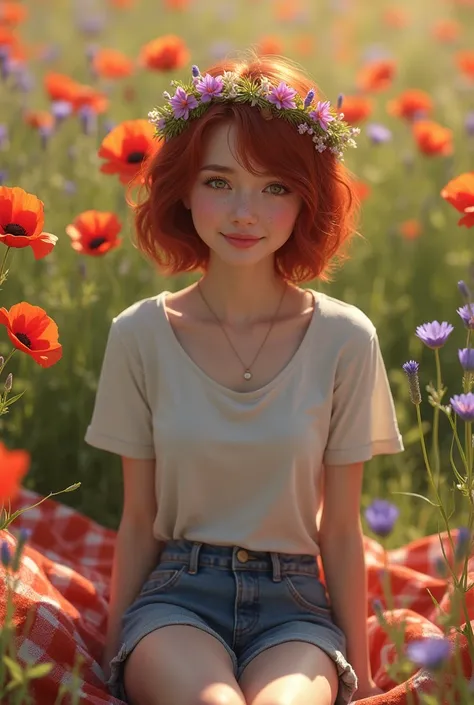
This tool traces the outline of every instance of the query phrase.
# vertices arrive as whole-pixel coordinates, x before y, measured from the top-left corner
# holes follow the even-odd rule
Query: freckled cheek
[[[217,198],[201,193],[199,197],[193,202],[192,207],[193,217],[202,221],[206,221],[217,218],[224,213],[225,213],[228,207],[227,201],[224,197]]]
[[[279,230],[291,230],[293,227],[299,211],[298,207],[293,204],[287,204],[283,203],[280,205],[273,206],[268,216],[268,223],[274,223]]]

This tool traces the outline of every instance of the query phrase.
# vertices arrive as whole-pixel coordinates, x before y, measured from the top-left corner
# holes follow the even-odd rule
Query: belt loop
[[[198,562],[199,554],[202,544],[203,543],[194,542],[191,550],[188,571],[189,574],[196,574],[198,571]]]
[[[274,552],[270,552],[273,568],[273,574],[272,578],[274,582],[280,582],[282,578],[281,577],[281,565],[278,553]]]

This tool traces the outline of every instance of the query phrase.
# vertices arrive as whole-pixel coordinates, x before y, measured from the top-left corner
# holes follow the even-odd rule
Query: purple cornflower
[[[392,140],[392,132],[388,128],[383,125],[376,123],[372,123],[366,126],[366,132],[368,136],[372,143],[376,145],[386,143]]]
[[[0,123],[0,148],[1,148],[7,145],[8,141],[8,129],[6,124],[2,123]]]
[[[430,637],[413,641],[408,644],[406,648],[406,653],[410,661],[420,667],[426,668],[430,670],[435,670],[443,664],[449,656],[452,648],[451,643],[448,639],[437,637]]]
[[[11,551],[9,545],[6,541],[2,541],[0,548],[0,560],[4,567],[8,568],[10,565],[12,560],[12,556]]]
[[[464,370],[469,372],[474,371],[474,349],[470,348],[464,348],[458,350],[458,355],[460,363]]]
[[[196,78],[200,76],[200,71],[197,65],[192,65],[192,74],[194,78]]]
[[[450,334],[454,329],[452,325],[446,322],[440,323],[436,320],[430,323],[426,323],[421,325],[416,328],[416,334],[430,349],[437,349],[442,347],[445,343]]]
[[[419,383],[418,373],[419,367],[419,363],[413,360],[411,360],[405,363],[404,363],[402,367],[408,378],[409,385],[410,399],[415,405],[419,405],[421,402],[421,395]]]
[[[470,530],[466,527],[459,527],[458,532],[457,540],[455,550],[455,560],[458,561],[462,560],[467,554],[469,552],[471,537]]]
[[[463,420],[467,422],[472,422],[474,419],[474,395],[471,391],[466,394],[454,395],[450,400],[451,405],[457,415]]]
[[[474,330],[474,304],[467,304],[457,309],[457,312],[461,318],[466,328]]]
[[[343,94],[339,94],[337,101],[337,110],[339,111],[341,108],[343,103],[344,97],[344,95]]]
[[[465,129],[468,135],[469,136],[474,137],[474,111],[470,111],[466,116],[465,121]]]
[[[68,101],[62,100],[56,100],[51,103],[51,112],[55,118],[58,122],[63,120],[71,115],[73,108],[72,104]]]
[[[213,97],[219,96],[223,90],[223,77],[221,76],[214,77],[207,73],[202,80],[196,83],[196,89],[201,95],[201,102],[206,103],[211,101]]]
[[[179,118],[184,118],[186,121],[189,117],[189,111],[197,107],[198,103],[194,95],[188,95],[184,89],[179,86],[176,90],[175,95],[169,100],[173,110],[174,117]]]
[[[328,123],[336,119],[334,116],[330,114],[330,101],[323,101],[325,102],[318,101],[316,109],[309,114],[312,119],[319,121],[321,127],[325,132],[328,128]]]
[[[267,100],[273,104],[279,109],[289,109],[296,108],[296,105],[293,99],[297,92],[282,81],[278,86],[273,88],[271,92],[267,95]]]
[[[375,499],[365,511],[365,517],[370,528],[374,533],[382,537],[385,537],[390,534],[399,515],[399,510],[397,506],[383,499]]]

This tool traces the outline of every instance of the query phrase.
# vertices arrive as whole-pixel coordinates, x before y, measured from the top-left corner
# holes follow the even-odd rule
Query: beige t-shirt
[[[156,496],[158,509],[152,532],[158,541],[179,538],[219,545],[236,545],[254,551],[319,554],[316,516],[321,503],[322,465],[365,462],[375,455],[396,453],[404,449],[375,328],[361,309],[310,289],[315,297],[314,313],[298,350],[283,370],[269,383],[256,391],[236,392],[211,379],[190,357],[177,340],[162,303],[167,291],[133,304],[113,319],[101,371],[92,419],[84,439],[91,445],[130,458],[156,459]]]

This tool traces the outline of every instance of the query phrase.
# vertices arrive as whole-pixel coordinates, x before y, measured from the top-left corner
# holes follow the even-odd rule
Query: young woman
[[[166,275],[200,271],[200,279],[175,293],[165,291],[135,303],[112,320],[87,443],[122,456],[125,502],[118,532],[111,588],[104,666],[111,693],[133,705],[338,705],[381,692],[372,680],[368,653],[366,577],[360,517],[360,501],[364,462],[374,456],[404,450],[375,327],[357,307],[298,284],[316,279],[325,280],[355,231],[357,204],[341,157],[357,131],[347,125],[340,113],[318,97],[311,79],[287,59],[252,56],[247,60],[226,61],[203,74],[194,66],[189,84],[174,82],[175,95],[165,94],[165,105],[149,113],[160,141],[145,173],[146,195],[136,210],[137,245]]]

